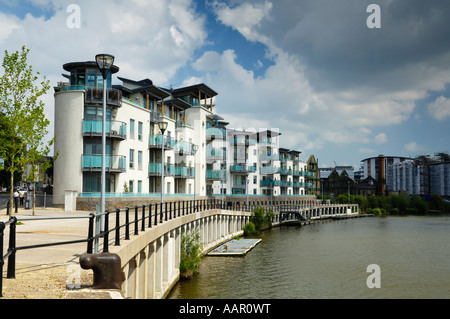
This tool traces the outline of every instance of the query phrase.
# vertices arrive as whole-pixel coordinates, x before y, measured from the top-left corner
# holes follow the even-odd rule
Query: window
[[[142,170],[142,161],[143,153],[142,151],[138,151],[138,170]]]
[[[139,180],[138,183],[138,187],[137,191],[138,193],[142,193],[142,181]]]
[[[130,149],[130,153],[129,156],[130,154],[129,165],[130,169],[134,169],[134,150],[132,149]]]
[[[136,138],[134,136],[134,128],[135,120],[131,119],[130,120],[130,138],[132,139]]]
[[[142,122],[138,122],[138,140],[142,141],[143,139],[143,124]]]
[[[129,191],[130,193],[134,193],[134,182],[135,181],[131,180],[129,182]]]

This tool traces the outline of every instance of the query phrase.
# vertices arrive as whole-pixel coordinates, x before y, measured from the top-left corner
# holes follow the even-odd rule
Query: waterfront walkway
[[[3,295],[1,299],[81,299],[85,298],[92,299],[108,299],[120,297],[119,292],[90,291],[89,287],[92,283],[92,270],[83,270],[79,265],[79,256],[87,250],[87,243],[78,243],[63,245],[37,248],[17,251],[16,256],[16,279],[6,279],[7,259],[3,268]],[[88,218],[83,219],[43,220],[22,221],[16,228],[17,240],[17,246],[24,246],[62,241],[86,239],[88,230]],[[19,219],[33,217],[87,216],[92,212],[80,211],[67,213],[62,209],[48,208],[46,209],[37,209],[32,217],[32,210],[19,209],[18,214],[12,215]],[[5,254],[8,248],[9,227],[6,227],[3,248]],[[3,209],[0,213],[0,222],[9,221],[9,217]],[[75,283],[79,285],[79,289],[67,290],[66,285]]]

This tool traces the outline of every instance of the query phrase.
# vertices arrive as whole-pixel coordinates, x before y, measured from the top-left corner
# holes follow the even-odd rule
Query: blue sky
[[[0,50],[17,51],[24,44],[31,50],[29,62],[55,85],[62,80],[62,66],[65,62],[91,60],[99,51],[115,54],[120,76],[138,80],[150,77],[156,85],[177,87],[195,83],[205,83],[219,93],[215,101],[217,112],[228,121],[233,128],[259,129],[268,128],[279,129],[281,133],[281,146],[301,151],[303,161],[314,153],[321,166],[350,165],[358,167],[362,159],[379,155],[413,156],[450,150],[448,139],[450,134],[450,30],[449,26],[450,2],[446,0],[347,0],[339,1],[317,0],[231,0],[225,1],[159,0],[97,1],[31,0],[8,1],[0,0]],[[380,5],[381,29],[367,28],[367,6],[373,3]],[[80,28],[70,28],[66,21],[74,11],[66,12],[70,4],[78,5]],[[53,121],[53,93],[44,98],[49,119]]]

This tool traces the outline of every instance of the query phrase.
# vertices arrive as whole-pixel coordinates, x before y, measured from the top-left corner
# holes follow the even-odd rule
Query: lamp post
[[[249,198],[248,190],[249,186],[249,178],[247,175],[246,180],[246,208],[248,212]]]
[[[195,213],[196,205],[196,172],[197,174],[196,165],[196,153],[198,149],[198,145],[193,144],[192,147],[192,151],[194,158],[194,211]]]
[[[106,79],[114,63],[114,56],[107,54],[97,54],[96,57],[96,62],[98,67],[102,74],[103,80],[103,103],[102,126],[102,147],[101,170],[101,213],[103,214],[105,211],[105,201],[106,179],[105,173],[106,155],[106,97],[107,83]]]
[[[163,121],[159,121],[158,124],[158,126],[161,132],[162,140],[162,157],[161,162],[162,166],[161,177],[161,204],[163,203],[164,199],[164,173],[165,169],[164,164],[165,166],[164,159],[164,151],[165,145],[164,138],[164,134],[167,128],[168,124],[168,123]]]

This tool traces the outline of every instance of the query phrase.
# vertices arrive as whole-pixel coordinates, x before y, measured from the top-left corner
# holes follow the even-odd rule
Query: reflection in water
[[[282,227],[263,232],[257,237],[263,240],[244,257],[204,257],[200,271],[192,280],[179,282],[172,291],[169,298],[193,299],[252,298],[288,299],[299,298],[450,298],[450,253],[446,247],[450,239],[450,218],[446,216],[433,217],[427,216],[420,217],[411,216],[405,217],[363,218],[335,221],[326,221],[302,227]],[[366,284],[368,276],[367,267],[372,264],[380,265],[381,272],[381,288],[369,289]]]

